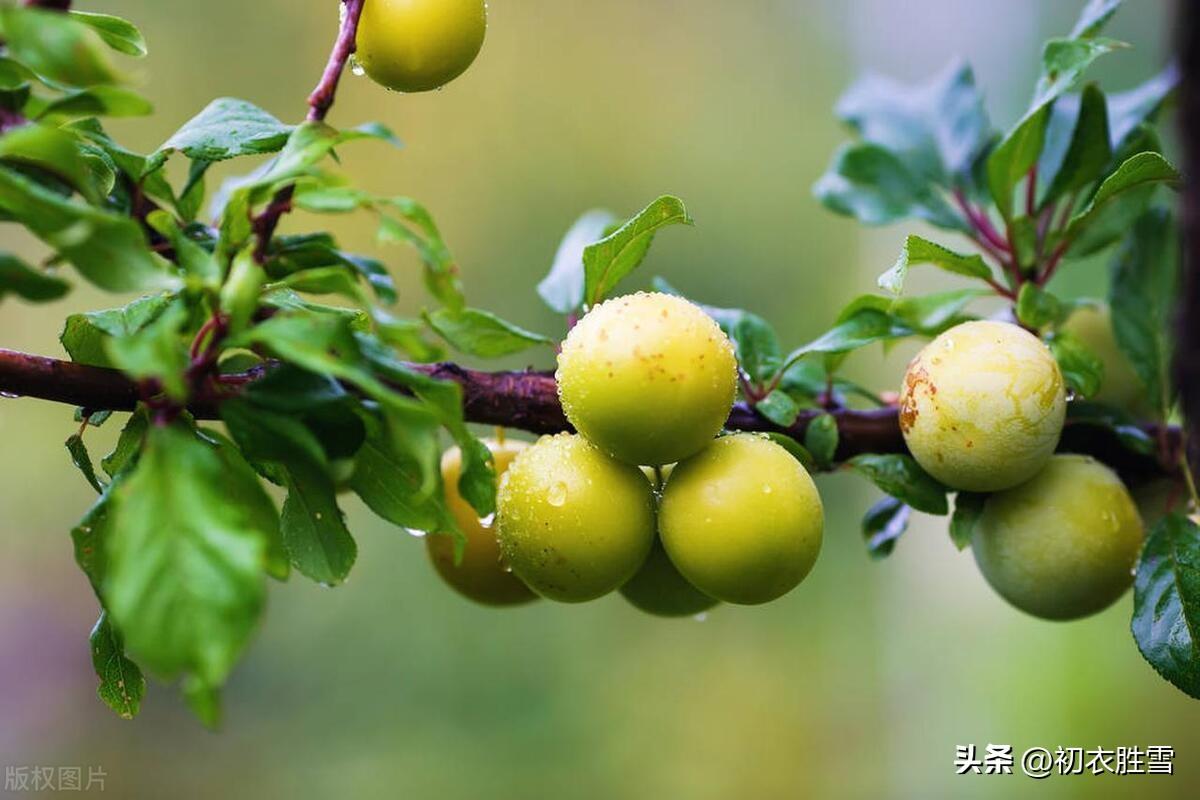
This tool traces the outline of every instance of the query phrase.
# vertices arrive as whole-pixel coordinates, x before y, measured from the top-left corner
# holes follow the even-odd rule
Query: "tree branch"
[[[340,29],[322,78],[308,99],[310,109],[308,115],[308,121],[323,121],[334,102],[339,82],[349,59],[356,50],[357,31],[365,0],[342,0],[344,13]]]
[[[457,383],[463,390],[464,415],[468,422],[507,427],[541,435],[571,430],[560,403],[553,375],[535,371],[487,372],[467,369],[452,363],[410,365],[414,369],[436,379]],[[117,371],[0,349],[0,392],[78,406],[90,410],[132,411],[140,399],[137,384]],[[907,453],[894,406],[870,410],[839,409],[831,412],[837,421],[840,437],[836,459],[840,462],[863,453]],[[1116,468],[1132,484],[1172,473],[1154,458],[1129,451],[1111,431],[1094,426],[1068,423],[1059,449],[1092,455]],[[826,412],[819,410],[804,411],[793,425],[781,428],[741,401],[733,407],[726,427],[736,430],[786,434],[802,441],[810,421]],[[221,401],[240,392],[241,388],[264,375],[264,369],[200,388],[187,409],[199,419],[217,419]],[[1150,424],[1141,427],[1151,437],[1166,436],[1171,453],[1177,457],[1182,440],[1180,430]]]

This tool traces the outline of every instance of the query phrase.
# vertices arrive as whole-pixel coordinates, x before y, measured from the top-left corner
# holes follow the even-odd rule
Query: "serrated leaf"
[[[755,404],[755,410],[764,417],[782,427],[787,428],[795,423],[800,413],[800,406],[786,392],[776,389]]]
[[[1192,697],[1200,699],[1200,640],[1196,637],[1200,627],[1200,527],[1179,515],[1168,515],[1151,531],[1137,567],[1134,588],[1134,608],[1131,629],[1140,652],[1161,676]]]
[[[68,438],[65,444],[74,465],[83,475],[87,481],[98,494],[104,494],[105,486],[97,477],[91,458],[81,435],[77,433]]]
[[[105,343],[109,361],[116,367],[135,379],[153,378],[158,381],[167,395],[178,402],[186,399],[189,390],[185,374],[189,365],[188,351],[180,332],[188,316],[186,307],[180,302],[171,305],[152,322],[135,334],[107,339]]]
[[[570,314],[583,304],[585,282],[583,256],[585,249],[604,238],[618,218],[607,210],[591,210],[582,215],[567,232],[560,244],[549,272],[537,286],[537,291],[548,307],[561,314]]]
[[[1073,86],[1086,71],[1099,57],[1127,45],[1114,40],[1099,38],[1068,37],[1052,39],[1046,42],[1043,52],[1043,70],[1034,96],[1033,107],[1044,107]]]
[[[117,485],[115,514],[107,547],[108,574],[103,586],[103,598],[131,651],[149,668],[166,679],[191,672],[210,685],[220,685],[245,647],[262,611],[265,595],[262,573],[272,520],[278,522],[273,503],[252,476],[232,471],[212,446],[179,424],[150,430],[146,448],[131,475]]]
[[[1104,363],[1080,339],[1066,332],[1058,331],[1046,341],[1057,362],[1069,388],[1085,398],[1094,396],[1102,384],[1104,376]]]
[[[974,535],[975,527],[983,513],[988,495],[983,494],[959,491],[955,497],[954,511],[950,521],[949,530],[950,538],[958,550],[962,551],[971,544]]]
[[[862,532],[871,558],[880,559],[891,554],[899,537],[906,531],[911,514],[912,508],[893,497],[885,497],[875,504],[864,516],[862,522]]]
[[[831,166],[813,187],[814,194],[819,201],[835,213],[851,216],[868,225],[883,225],[911,218],[922,219],[938,227],[965,232],[969,229],[966,223],[928,181],[914,172],[889,150],[871,143],[844,144],[835,154]]]
[[[1065,151],[1057,164],[1048,164],[1045,152],[1038,173],[1053,177],[1040,202],[1042,207],[1091,184],[1100,178],[1112,158],[1108,117],[1108,106],[1104,95],[1094,83],[1084,88],[1077,104],[1067,104],[1061,100],[1055,104],[1047,135],[1048,142],[1053,141],[1061,110],[1069,105],[1075,113],[1066,115],[1073,124]],[[1047,143],[1046,151],[1052,147]]]
[[[958,275],[985,280],[992,278],[992,272],[979,254],[961,254],[919,236],[909,235],[896,263],[877,280],[880,288],[898,295],[902,292],[904,281],[911,266],[928,264]]]
[[[277,152],[287,144],[293,129],[262,109],[246,101],[234,98],[218,98],[186,123],[149,157],[144,170],[147,174],[158,170],[172,153],[179,151],[190,158],[207,162],[216,162],[244,156]]]
[[[102,289],[117,292],[171,288],[179,283],[165,262],[150,251],[143,233],[134,220],[64,198],[9,169],[0,168],[0,207],[45,243],[56,250],[93,284]]]
[[[461,353],[484,358],[497,358],[521,352],[538,345],[555,345],[554,340],[512,324],[487,311],[469,308],[458,311],[443,308],[426,315],[430,327],[449,344]]]
[[[839,443],[840,436],[837,420],[832,414],[824,413],[811,420],[806,429],[804,443],[807,450],[811,453],[817,464],[823,468],[829,468],[833,463]]]
[[[1120,195],[1138,187],[1149,184],[1178,182],[1181,178],[1177,170],[1157,152],[1143,152],[1129,158],[1104,180],[1086,207],[1071,218],[1066,235],[1070,238],[1075,238],[1095,220],[1102,209]]]
[[[336,502],[336,487],[328,476],[307,462],[295,461],[286,466],[288,496],[282,509],[281,524],[284,545],[293,566],[304,575],[325,585],[337,585],[345,580],[357,557],[357,545],[346,527],[343,515]]]
[[[854,457],[847,462],[852,469],[870,480],[884,492],[917,510],[936,515],[947,515],[949,508],[946,496],[947,489],[923,470],[911,456],[896,454],[865,454]]]
[[[118,630],[113,626],[106,613],[102,612],[89,637],[92,663],[100,682],[97,691],[99,698],[122,719],[133,719],[139,712],[146,690],[146,681],[139,667],[125,655],[123,640]]]
[[[910,335],[911,331],[899,324],[889,313],[876,307],[864,307],[855,310],[823,335],[790,353],[784,361],[785,365],[790,365],[799,359],[812,353],[838,354],[850,352],[874,343]],[[888,301],[878,297],[886,306]]]
[[[13,294],[29,302],[48,302],[59,299],[69,292],[70,284],[59,278],[34,269],[9,253],[0,253],[0,302],[8,295]]]
[[[115,50],[129,56],[140,57],[147,55],[147,47],[143,36],[137,27],[127,20],[116,16],[72,10],[70,14],[72,19],[86,25],[96,32],[103,41]]]
[[[446,527],[446,516],[435,491],[431,490],[429,477],[437,473],[437,446],[428,446],[436,441],[437,429],[436,421],[431,418],[423,428],[413,425],[411,420],[399,431],[385,419],[372,426],[367,438],[357,454],[350,486],[369,508],[380,517],[402,528],[432,532]]]
[[[122,307],[70,315],[67,319],[60,337],[61,344],[74,362],[93,366],[108,367],[115,366],[108,355],[106,343],[111,337],[125,337],[134,335],[156,320],[173,301],[173,295],[153,295],[137,299]]]
[[[614,232],[597,242],[586,247],[583,252],[585,284],[584,298],[590,307],[598,304],[614,290],[618,283],[639,266],[647,254],[657,233],[667,226],[694,224],[682,201],[673,196],[663,196],[653,202]]]
[[[1145,386],[1150,407],[1165,418],[1173,402],[1171,374],[1172,349],[1172,322],[1179,290],[1179,242],[1171,215],[1166,210],[1154,209],[1138,219],[1112,266],[1109,300],[1112,311],[1113,329],[1118,345]]]

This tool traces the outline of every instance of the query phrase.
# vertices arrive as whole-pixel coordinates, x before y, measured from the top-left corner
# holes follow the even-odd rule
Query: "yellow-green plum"
[[[515,573],[539,595],[562,602],[583,602],[603,596],[625,584],[644,563],[655,537],[655,507],[652,487],[638,468],[613,460],[578,435],[561,434],[544,437],[516,457],[501,481],[497,499],[497,523],[502,554]]]
[[[441,464],[446,505],[458,527],[466,537],[466,546],[460,563],[455,564],[455,543],[453,537],[446,535],[430,535],[425,537],[428,554],[436,570],[448,585],[466,597],[484,605],[507,606],[522,604],[535,599],[536,595],[512,573],[503,561],[496,533],[492,524],[480,520],[477,513],[458,491],[458,484],[462,467],[462,454],[460,448],[453,448],[444,454]],[[502,475],[519,453],[529,446],[526,442],[505,439],[506,441],[484,440],[492,454],[497,475]]]
[[[1034,616],[1056,621],[1084,617],[1108,607],[1126,591],[1133,581],[1133,569],[1143,542],[1143,525],[1130,494],[1114,472],[1088,456],[1055,455],[1039,474],[1023,485],[989,496],[975,530],[972,545],[975,559],[985,579],[1007,602]]]
[[[1061,329],[1079,339],[1103,363],[1104,375],[1099,391],[1090,399],[1122,409],[1134,414],[1143,414],[1147,409],[1144,385],[1126,356],[1117,343],[1108,306],[1100,304],[1087,304],[1073,311]]]
[[[463,73],[473,62],[482,48],[487,27],[487,6],[485,0],[367,0],[363,9],[357,36],[357,60],[371,78],[385,87],[402,92],[422,92],[440,88]]]
[[[636,465],[660,465],[678,461],[703,449],[724,426],[736,393],[736,360],[732,344],[714,321],[698,307],[681,298],[659,293],[639,293],[606,301],[592,309],[572,330],[561,348],[556,376],[565,413],[576,429],[599,448],[620,461]]]
[[[1050,350],[1035,336],[1015,325],[993,321],[971,321],[954,327],[932,340],[909,365],[899,399],[899,424],[909,450],[923,468],[940,481],[956,489],[979,492],[999,491],[1018,485],[1039,472],[1053,454],[1061,435],[1066,411],[1066,394],[1063,376]]]
[[[700,591],[721,601],[749,605],[766,603],[791,591],[808,575],[818,556],[823,538],[824,513],[820,496],[807,470],[781,446],[762,436],[742,433],[719,438],[695,456],[676,465],[665,486],[659,512],[659,529],[665,552],[683,577]]]
[[[636,608],[652,615],[664,617],[685,617],[697,615],[717,605],[718,601],[698,590],[684,578],[670,560],[660,541],[656,541],[645,562],[631,580],[621,587],[620,593]]]

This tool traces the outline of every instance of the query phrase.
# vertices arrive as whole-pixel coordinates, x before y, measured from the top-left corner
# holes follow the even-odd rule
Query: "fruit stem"
[[[340,79],[350,58],[356,50],[357,31],[365,0],[342,0],[344,10],[339,33],[320,81],[308,98],[309,110],[307,118],[310,122],[323,121],[334,103]]]

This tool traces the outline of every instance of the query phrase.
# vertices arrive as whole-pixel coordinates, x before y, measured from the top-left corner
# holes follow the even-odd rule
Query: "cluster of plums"
[[[618,590],[639,609],[663,616],[695,615],[720,602],[760,605],[793,590],[810,571],[821,547],[824,516],[820,497],[805,467],[781,446],[762,436],[744,433],[719,436],[735,398],[737,367],[732,344],[712,319],[690,302],[670,295],[641,293],[610,300],[595,307],[574,327],[561,347],[556,377],[564,410],[578,433],[547,436],[534,443],[491,441],[500,480],[494,525],[480,521],[454,489],[461,457],[451,450],[443,462],[449,506],[468,538],[465,559],[456,567],[448,537],[429,537],[429,547],[440,574],[464,594],[487,604],[514,604],[539,596],[562,602],[586,602]]]
[[[946,485],[959,490],[989,494],[974,532],[972,547],[979,568],[990,585],[1009,602],[1028,613],[1048,619],[1074,619],[1107,608],[1129,588],[1143,539],[1143,522],[1128,490],[1113,471],[1087,456],[1054,454],[1064,425],[1067,400],[1063,376],[1051,352],[1039,338],[1012,323],[977,320],[959,325],[933,340],[908,366],[900,398],[900,424],[907,446],[924,469]],[[1106,401],[1128,402],[1137,391],[1132,372],[1115,347],[1106,310],[1087,307],[1068,322],[1068,328],[1085,340],[1106,364]]]

